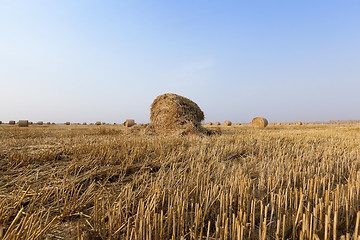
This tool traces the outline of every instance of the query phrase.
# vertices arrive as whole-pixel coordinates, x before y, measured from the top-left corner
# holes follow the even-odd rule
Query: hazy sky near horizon
[[[53,0],[1,0],[0,5],[0,121],[27,119],[32,121],[71,122],[121,122],[132,117],[138,122],[149,122],[150,104],[158,95],[169,92],[180,94],[196,102],[205,113],[206,121],[218,121],[249,122],[254,116],[264,116],[271,122],[310,121],[324,121],[342,119],[360,119],[360,1],[307,0],[297,1],[275,0],[220,1],[216,0],[147,1]]]

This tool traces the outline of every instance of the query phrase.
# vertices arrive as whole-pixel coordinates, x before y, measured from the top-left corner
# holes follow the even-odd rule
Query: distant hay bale
[[[201,125],[201,121],[204,120],[204,114],[197,104],[189,99],[179,95],[170,93],[166,93],[157,97],[153,102],[151,106],[150,114],[150,118],[151,122],[147,127],[147,132],[153,132],[157,134],[165,135],[180,134],[178,135],[199,134],[204,134],[209,135],[213,132],[205,128]]]
[[[68,122],[65,122],[65,125],[70,125],[72,123]]]
[[[267,119],[266,119],[262,117],[256,117],[252,120],[251,124],[253,127],[261,129],[261,128],[265,128],[268,124],[268,123]]]
[[[19,120],[18,122],[18,126],[21,127],[28,127],[29,123],[28,120]]]
[[[215,125],[221,125],[220,122],[215,122]]]
[[[300,121],[298,121],[297,120],[296,125],[302,125],[304,124]]]
[[[15,125],[17,123],[13,120],[10,120],[8,124],[11,125]]]
[[[276,123],[277,126],[281,125],[281,123]]]
[[[128,119],[122,124],[126,127],[131,127],[135,125],[136,125],[135,120],[133,119]]]
[[[39,121],[35,124],[39,125],[43,125],[43,121]]]
[[[214,124],[211,122],[209,122],[205,125],[210,125],[210,126]]]
[[[101,125],[101,123],[102,122],[98,121],[94,124],[97,125]]]
[[[227,120],[225,121],[224,122],[224,126],[231,126],[232,124],[232,122],[228,120]]]
[[[2,123],[2,121],[0,121],[0,126]]]
[[[83,122],[82,125],[87,125],[87,123],[85,122]]]

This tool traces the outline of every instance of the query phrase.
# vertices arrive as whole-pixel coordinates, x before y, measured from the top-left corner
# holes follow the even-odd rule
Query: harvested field
[[[205,126],[209,129],[220,129],[223,134],[208,136],[145,136],[131,128],[120,125],[108,125],[92,127],[88,125],[54,125],[46,126],[30,125],[27,129],[0,124],[0,239],[151,239],[223,239],[339,239],[343,235],[359,235],[357,227],[360,220],[360,125],[316,125],[298,126],[268,125],[266,131],[258,131],[250,125],[224,127],[215,125]]]

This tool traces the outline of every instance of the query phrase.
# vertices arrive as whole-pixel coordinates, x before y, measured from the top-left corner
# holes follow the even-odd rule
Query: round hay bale
[[[43,121],[39,121],[38,120],[37,125],[43,125]]]
[[[18,126],[21,127],[28,127],[29,123],[28,120],[19,120],[18,122]]]
[[[166,93],[157,97],[153,102],[151,106],[150,114],[150,118],[151,122],[148,127],[148,129],[156,133],[161,134],[178,134],[182,135],[193,134],[205,134],[210,135],[212,132],[201,125],[201,121],[204,120],[204,114],[197,104],[189,99],[179,95],[170,93]]]
[[[101,123],[102,122],[98,121],[94,124],[97,125],[101,125]]]
[[[228,120],[227,120],[225,121],[224,122],[224,126],[231,126],[232,124],[232,122]]]
[[[135,125],[136,125],[135,120],[133,119],[128,119],[122,124],[127,127],[131,127]]]
[[[276,123],[277,126],[280,126],[282,124],[280,123]]]
[[[70,122],[65,122],[65,125],[70,125]]]
[[[298,121],[297,120],[296,125],[302,125],[304,124],[300,121]]]
[[[10,120],[8,124],[11,125],[15,125],[17,123],[13,120]]]
[[[87,125],[87,123],[85,122],[83,122],[82,125]]]
[[[256,117],[252,120],[251,124],[253,127],[261,129],[261,128],[265,128],[268,124],[268,123],[267,119],[266,119],[262,117]]]
[[[211,122],[209,122],[205,125],[210,125],[210,126],[214,124]]]
[[[215,125],[221,125],[220,122],[215,122]]]
[[[2,123],[2,121],[0,121],[0,126]]]

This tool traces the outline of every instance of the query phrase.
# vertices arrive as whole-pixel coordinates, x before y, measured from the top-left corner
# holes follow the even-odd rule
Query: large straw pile
[[[251,124],[253,127],[258,128],[265,128],[268,124],[268,123],[267,119],[266,119],[262,117],[256,117],[252,120]]]
[[[157,97],[153,102],[151,106],[150,117],[151,122],[147,128],[148,132],[164,135],[177,134],[181,135],[196,134],[201,134],[210,135],[212,132],[201,125],[201,121],[204,120],[204,114],[197,104],[187,98],[174,94],[170,93],[166,93]]]

